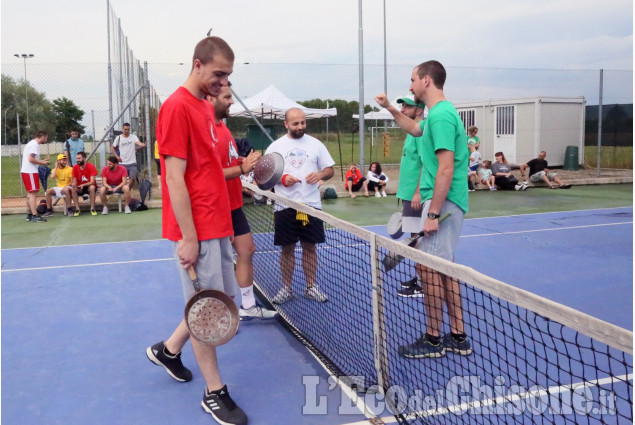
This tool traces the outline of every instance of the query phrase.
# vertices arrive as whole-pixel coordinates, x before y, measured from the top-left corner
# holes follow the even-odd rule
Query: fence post
[[[145,115],[145,135],[146,141],[147,163],[148,174],[147,176],[148,180],[152,181],[152,151],[154,144],[151,139],[150,116],[150,87],[147,60],[144,63],[144,93],[144,101],[145,105],[144,109]]]
[[[598,112],[598,130],[597,153],[597,177],[600,177],[601,173],[601,152],[602,130],[602,124],[603,118],[602,114],[603,94],[603,69],[600,69],[599,99]]]

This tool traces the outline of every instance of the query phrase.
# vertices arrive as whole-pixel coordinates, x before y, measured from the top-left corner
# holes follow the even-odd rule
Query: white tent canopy
[[[271,85],[259,93],[245,99],[241,99],[252,113],[256,116],[262,118],[269,118],[284,119],[285,112],[292,108],[298,108],[304,111],[307,119],[331,117],[337,114],[337,108],[321,109],[307,108],[291,100],[275,87],[275,86]],[[230,116],[249,117],[249,113],[243,107],[239,102],[235,102],[230,109]]]

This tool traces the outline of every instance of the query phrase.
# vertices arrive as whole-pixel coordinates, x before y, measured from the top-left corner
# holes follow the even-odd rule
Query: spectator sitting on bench
[[[80,215],[78,196],[88,195],[90,200],[90,209],[91,215],[96,216],[97,212],[95,210],[96,184],[97,168],[91,163],[86,162],[86,153],[82,151],[76,155],[76,163],[73,167],[72,176],[72,194],[73,200],[77,209],[74,213],[69,209],[69,215],[78,216]]]
[[[100,189],[100,196],[103,207],[102,214],[104,215],[108,214],[107,199],[107,195],[120,194],[124,196],[125,209],[124,210],[126,214],[130,214],[131,212],[129,205],[130,197],[130,188],[128,184],[128,174],[126,168],[123,166],[118,164],[118,158],[114,155],[110,155],[107,160],[107,166],[103,168],[101,173],[102,181],[102,186]]]
[[[72,167],[68,167],[68,160],[66,155],[62,153],[57,156],[57,158],[54,169],[53,169],[50,177],[57,180],[57,186],[49,189],[45,192],[47,211],[42,215],[46,217],[53,215],[52,204],[52,196],[63,198],[65,211],[69,210],[72,196],[71,193]]]
[[[566,184],[560,180],[556,173],[550,173],[548,169],[548,163],[545,159],[546,155],[546,151],[541,151],[537,158],[531,160],[520,166],[520,172],[521,178],[525,179],[525,171],[528,166],[529,168],[529,181],[536,183],[543,181],[552,189],[562,188],[563,189],[567,189],[571,187],[571,184]]]

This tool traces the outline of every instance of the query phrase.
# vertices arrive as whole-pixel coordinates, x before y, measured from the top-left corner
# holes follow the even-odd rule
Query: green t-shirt
[[[426,120],[421,123],[423,134],[418,150],[421,156],[423,171],[420,186],[422,201],[432,199],[436,175],[438,170],[438,162],[436,151],[442,149],[454,151],[454,172],[447,199],[454,203],[466,213],[468,212],[468,189],[467,178],[469,154],[463,124],[454,106],[449,101],[441,101],[430,110]]]
[[[480,142],[480,140],[478,136],[469,136],[467,140],[468,145],[475,144],[481,143]]]
[[[421,137],[415,137],[408,134],[404,142],[399,174],[399,180],[398,191],[396,196],[402,200],[411,201],[414,194],[420,178],[422,165],[421,158],[418,152],[418,145],[420,142]]]

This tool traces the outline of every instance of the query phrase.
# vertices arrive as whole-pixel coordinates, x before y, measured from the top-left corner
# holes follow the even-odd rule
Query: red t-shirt
[[[121,184],[124,177],[129,176],[125,167],[121,165],[117,165],[116,171],[111,171],[109,167],[107,166],[102,169],[101,175],[102,179],[106,179],[108,185],[114,187],[115,187]]]
[[[237,147],[230,131],[222,121],[218,124],[215,124],[215,131],[219,141],[218,147],[221,163],[223,168],[233,167],[239,165]],[[227,189],[230,202],[230,208],[232,211],[243,206],[242,189],[242,185],[240,177],[237,177],[226,181]]]
[[[199,241],[226,237],[233,234],[228,194],[218,152],[218,143],[217,136],[212,134],[214,123],[214,110],[209,102],[196,98],[185,87],[179,87],[163,104],[160,109],[156,129],[162,172],[163,237],[173,241],[183,239],[173,211],[166,182],[168,171],[165,165],[165,155],[187,160],[184,177],[190,200],[193,220]]]
[[[98,173],[96,167],[91,163],[86,163],[83,171],[78,164],[74,165],[72,172],[72,177],[75,178],[78,186],[89,182],[92,176],[97,176]]]

